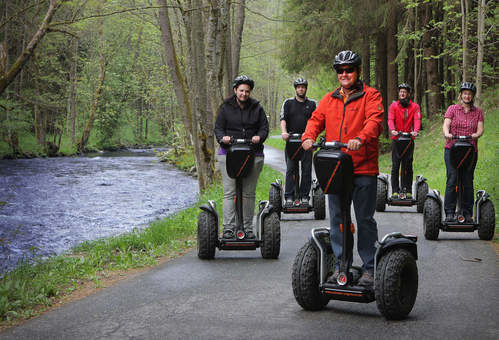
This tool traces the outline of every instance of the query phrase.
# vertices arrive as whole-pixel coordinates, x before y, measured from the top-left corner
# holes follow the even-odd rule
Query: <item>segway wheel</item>
[[[418,287],[418,271],[415,259],[409,251],[404,249],[398,248],[387,253],[381,258],[376,271],[375,296],[378,309],[385,318],[389,320],[400,320],[405,318],[411,311],[414,305],[416,299]]]
[[[272,185],[271,186],[269,193],[269,203],[273,206],[274,212],[276,212],[280,221],[281,218],[282,204],[281,194],[280,190]]]
[[[263,258],[268,259],[278,259],[280,252],[280,222],[277,213],[273,212],[264,218],[264,222],[262,236],[261,254]]]
[[[424,205],[429,189],[428,185],[426,182],[422,182],[419,186],[418,184],[417,193],[417,211],[418,213],[422,213],[424,209]]]
[[[478,233],[480,240],[492,240],[495,230],[495,211],[493,203],[489,199],[480,205],[480,211]]]
[[[326,216],[326,209],[325,196],[323,190],[319,187],[317,187],[313,192],[312,198],[313,202],[313,204],[314,216],[315,220],[324,220]]]
[[[319,273],[318,252],[314,247],[310,241],[301,248],[295,258],[292,269],[292,286],[294,295],[297,302],[303,309],[313,311],[323,309],[328,303],[330,299],[320,293],[319,284]]]
[[[377,181],[377,185],[376,204],[376,211],[380,212],[384,212],[386,208],[387,187],[386,183],[381,180],[378,177]]]
[[[439,226],[441,219],[441,213],[439,204],[435,200],[431,198],[427,198],[424,203],[423,216],[423,226],[425,239],[430,240],[437,240],[439,235]]]
[[[198,231],[197,237],[198,251],[198,257],[201,259],[213,259],[215,255],[216,247],[218,239],[218,227],[216,223],[216,218],[212,214],[202,210],[198,217]]]

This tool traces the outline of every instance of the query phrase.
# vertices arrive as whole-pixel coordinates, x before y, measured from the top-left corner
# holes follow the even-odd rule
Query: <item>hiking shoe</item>
[[[363,286],[372,287],[374,283],[374,279],[373,274],[372,274],[368,271],[364,271],[364,272],[360,278],[358,284],[359,286]]]
[[[336,284],[337,284],[337,280],[339,273],[339,269],[335,269],[333,274],[327,279],[327,283]]]
[[[467,215],[463,216],[465,217],[465,223],[471,223],[469,224],[473,223],[473,219],[471,215]]]
[[[309,203],[309,198],[304,197],[302,198],[301,199],[301,205],[308,205]]]
[[[245,239],[254,239],[256,238],[255,235],[252,230],[246,230],[245,233],[246,237],[245,235]]]
[[[285,207],[292,207],[294,203],[294,202],[291,198],[287,198],[285,201]]]
[[[234,238],[234,233],[232,229],[225,229],[223,232],[223,238],[226,239],[230,239]]]
[[[407,199],[412,199],[412,193],[407,193],[406,196]]]
[[[399,197],[399,196],[398,192],[394,192],[394,194],[393,192],[391,198],[394,199],[398,199]]]
[[[449,213],[451,214],[446,214],[445,222],[455,222],[456,220],[455,214]]]

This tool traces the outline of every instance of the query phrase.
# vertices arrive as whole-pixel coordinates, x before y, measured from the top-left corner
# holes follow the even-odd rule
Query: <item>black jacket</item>
[[[230,136],[236,138],[241,138],[250,139],[257,134],[260,138],[260,143],[254,150],[259,151],[263,150],[263,144],[267,137],[269,132],[269,127],[267,118],[263,108],[258,101],[250,97],[242,110],[237,103],[236,95],[225,100],[219,109],[215,123],[214,132],[217,140],[222,147],[228,146],[221,141],[224,136]]]

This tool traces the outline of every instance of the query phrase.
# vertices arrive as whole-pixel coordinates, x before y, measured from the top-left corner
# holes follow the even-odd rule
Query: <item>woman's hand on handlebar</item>
[[[255,135],[255,136],[252,137],[251,142],[254,144],[258,144],[260,141],[260,136]]]
[[[392,136],[398,136],[398,131],[394,130],[391,131]]]
[[[452,140],[454,138],[453,134],[447,133],[445,133],[444,137],[448,140]]]
[[[418,136],[418,132],[414,131],[413,132],[412,130],[411,135],[414,137]]]
[[[307,151],[313,148],[314,141],[313,140],[309,138],[310,139],[307,139],[302,142],[302,146],[305,151]]]
[[[349,150],[354,151],[359,150],[362,144],[360,140],[358,139],[350,139],[347,144]]]
[[[224,144],[230,144],[231,142],[231,137],[229,136],[223,136],[222,141]]]
[[[284,141],[288,141],[290,136],[289,133],[285,132],[281,133],[281,136]]]

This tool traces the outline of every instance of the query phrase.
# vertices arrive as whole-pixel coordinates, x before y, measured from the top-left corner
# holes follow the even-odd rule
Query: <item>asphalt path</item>
[[[366,304],[331,301],[324,310],[317,312],[304,311],[295,301],[291,286],[291,267],[298,249],[306,242],[311,228],[328,225],[328,221],[314,221],[313,214],[284,215],[281,224],[281,254],[278,260],[263,260],[259,251],[217,251],[215,260],[199,260],[195,250],[133,278],[119,283],[83,299],[63,306],[1,333],[0,339],[232,339],[329,339],[333,338],[432,339],[499,339],[499,328],[496,318],[499,313],[499,298],[498,259],[491,243],[479,240],[477,233],[441,233],[438,241],[425,241],[422,232],[422,215],[415,212],[417,207],[397,208],[388,206],[385,213],[376,213],[380,237],[394,230],[419,235],[418,248],[419,291],[414,308],[408,318],[402,321],[386,321],[379,313],[375,303]],[[282,152],[266,147],[266,163],[281,171],[285,168]],[[480,262],[467,261],[479,257]],[[357,256],[355,262],[360,263]]]

